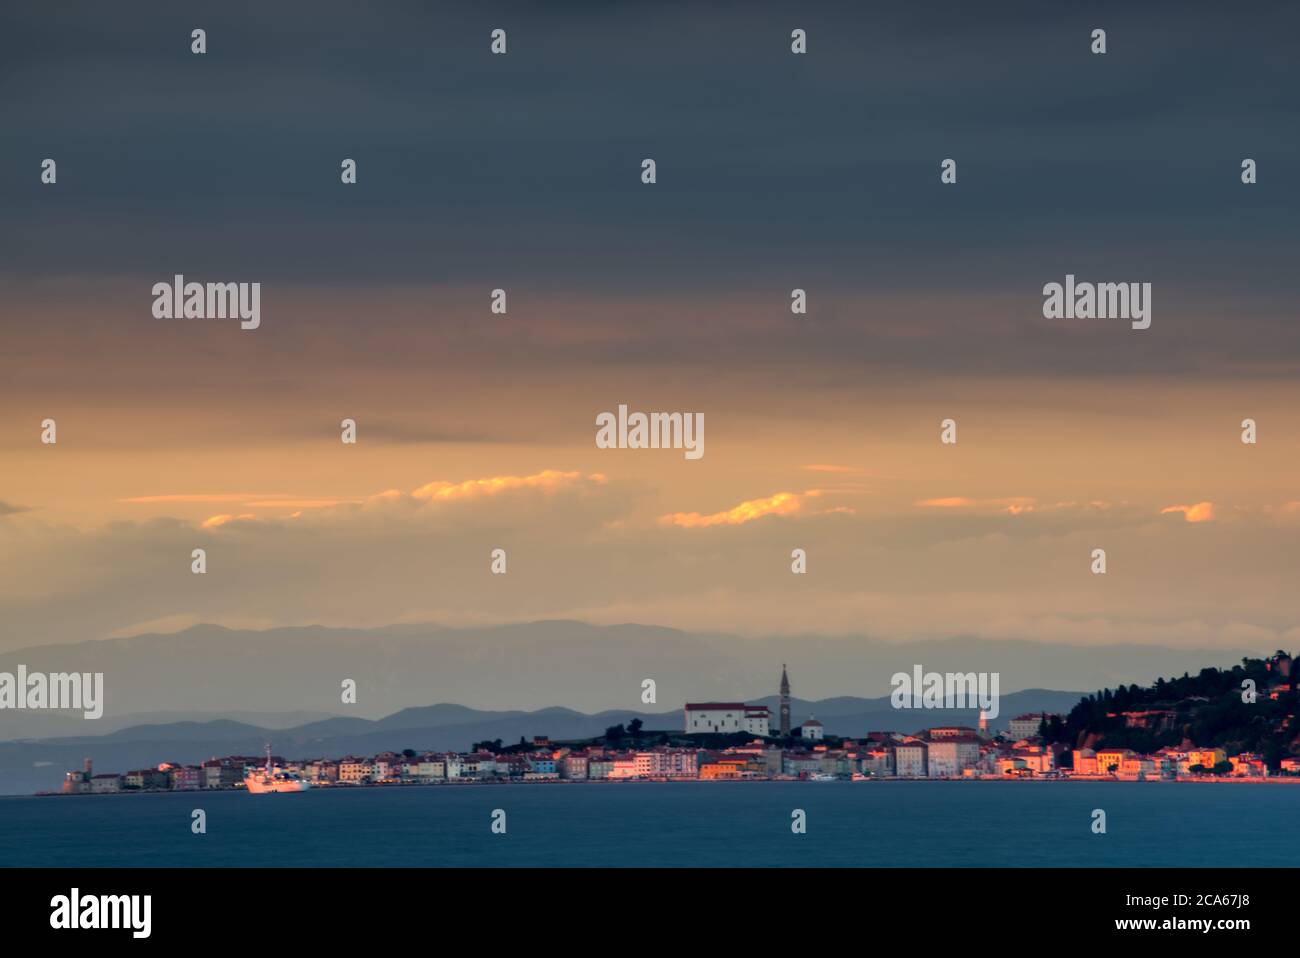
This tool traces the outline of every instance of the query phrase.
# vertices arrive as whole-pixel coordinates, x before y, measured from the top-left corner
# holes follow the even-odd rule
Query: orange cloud
[[[971,509],[1003,511],[1013,515],[1035,511],[1037,501],[1032,497],[1009,497],[985,499],[977,499],[955,496],[916,501],[915,506],[929,508]]]
[[[1186,521],[1191,523],[1211,521],[1215,518],[1214,511],[1214,502],[1204,501],[1191,505],[1173,505],[1162,509],[1160,514],[1182,512]]]
[[[300,499],[286,498],[273,498],[269,499],[246,501],[244,505],[255,508],[289,508],[298,509],[327,508],[342,504],[360,504],[366,500],[358,498],[304,498]]]
[[[170,494],[166,495],[143,496],[117,500],[121,502],[141,504],[166,503],[209,503],[242,502],[252,499],[271,497],[255,494]]]
[[[744,501],[731,509],[709,515],[703,515],[697,512],[670,514],[660,517],[659,522],[686,528],[696,528],[720,525],[740,525],[768,515],[789,515],[799,512],[802,507],[801,496],[795,493],[780,492],[768,498]]]
[[[180,503],[238,503],[251,508],[325,508],[346,503],[360,503],[365,500],[358,498],[316,497],[302,497],[274,494],[261,495],[257,494],[169,494],[128,498],[117,501],[137,504]]]
[[[603,485],[609,481],[603,473],[593,473],[584,477],[576,471],[545,470],[536,474],[523,476],[496,476],[455,482],[437,481],[420,486],[408,494],[391,488],[367,497],[301,496],[282,494],[212,493],[155,495],[129,498],[118,501],[146,504],[167,503],[237,503],[247,509],[284,509],[286,518],[300,518],[306,510],[327,510],[333,507],[359,505],[366,507],[405,500],[409,501],[444,502],[475,499],[519,490],[538,489],[549,491],[586,482],[592,485]],[[248,512],[212,515],[201,522],[201,528],[214,529],[235,521],[257,519],[258,515]]]
[[[554,470],[544,470],[543,472],[527,476],[501,476],[468,480],[457,483],[442,481],[431,482],[414,490],[411,494],[413,498],[437,501],[464,499],[495,495],[502,492],[531,488],[549,490],[572,484],[582,476],[578,471],[562,472]],[[607,481],[603,474],[592,474],[586,478],[597,485]]]
[[[860,474],[865,472],[865,470],[850,466],[843,466],[831,464],[808,464],[801,466],[804,470],[817,472],[855,474]]]
[[[201,523],[202,528],[209,529],[219,527],[231,522],[245,520],[254,520],[258,517],[252,514],[231,515],[227,514],[223,514],[210,517]]]

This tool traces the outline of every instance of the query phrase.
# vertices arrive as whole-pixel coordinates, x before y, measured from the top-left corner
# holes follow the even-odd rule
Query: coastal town
[[[828,744],[818,740],[817,725],[803,725],[804,745],[785,746],[762,739],[721,749],[659,747],[631,750],[594,746],[577,749],[537,737],[525,748],[508,752],[431,753],[385,752],[373,756],[293,761],[273,756],[275,766],[294,772],[316,787],[490,782],[748,780],[993,779],[1067,779],[1141,781],[1204,779],[1266,780],[1270,774],[1260,756],[1246,753],[1228,757],[1221,748],[1178,750],[1174,748],[1143,756],[1127,749],[1075,750],[1072,768],[1059,764],[1060,749],[1042,745],[1034,734],[982,738],[976,729],[957,726],[931,728],[913,736],[874,731],[859,739]],[[189,766],[165,762],[153,768],[95,775],[90,759],[83,770],[66,773],[63,794],[95,794],[140,791],[242,788],[247,772],[264,764],[263,756],[225,756]],[[1300,759],[1283,759],[1281,776],[1300,776]],[[1011,720],[1025,730],[1036,727],[1044,716],[1034,714]],[[723,716],[736,707],[728,703],[708,703]]]
[[[792,727],[789,680],[783,667],[777,723],[767,706],[733,702],[686,703],[680,732],[644,730],[640,720],[608,728],[602,738],[561,743],[542,735],[510,745],[480,741],[469,752],[387,751],[372,755],[292,760],[272,755],[215,757],[197,764],[163,762],[155,767],[118,773],[95,773],[88,757],[83,769],[67,772],[60,794],[242,789],[257,770],[274,770],[312,787],[346,787],[528,782],[729,781],[751,780],[824,781],[926,780],[1245,781],[1300,781],[1300,757],[1286,756],[1271,765],[1262,754],[1245,751],[1230,754],[1223,747],[1165,746],[1144,753],[1127,747],[1071,747],[1051,734],[1062,726],[1063,716],[1046,712],[1017,715],[1004,730],[992,731],[982,713],[977,726],[939,725],[909,734],[873,730],[852,738],[830,735],[814,716]],[[1140,732],[1161,727],[1174,712],[1146,707],[1106,712],[1106,719],[1127,730]],[[1292,695],[1289,658],[1269,660],[1272,699]]]

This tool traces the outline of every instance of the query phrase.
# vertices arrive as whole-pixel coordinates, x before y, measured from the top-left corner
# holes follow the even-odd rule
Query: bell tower
[[[790,734],[790,686],[784,662],[783,665],[780,686],[780,733],[782,738],[788,738]]]

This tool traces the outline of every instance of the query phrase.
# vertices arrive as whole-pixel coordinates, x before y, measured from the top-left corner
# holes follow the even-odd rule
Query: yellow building
[[[1133,757],[1134,753],[1130,749],[1107,748],[1096,751],[1097,774],[1106,774],[1119,771],[1126,759]]]
[[[1226,751],[1220,748],[1189,750],[1187,759],[1189,767],[1199,765],[1207,769],[1211,769],[1216,765],[1227,760]]]
[[[372,775],[373,765],[368,759],[364,760],[349,758],[340,761],[338,765],[338,782],[349,784],[359,784],[365,781]]]
[[[702,780],[727,780],[745,778],[765,777],[767,773],[766,765],[760,761],[755,761],[748,756],[738,756],[734,757],[723,757],[716,760],[699,766],[698,777]]]
[[[717,780],[738,779],[740,775],[740,764],[733,762],[720,761],[701,765],[699,771],[699,779],[704,780]]]
[[[1098,775],[1098,762],[1096,753],[1091,749],[1085,747],[1075,751],[1073,755],[1073,773],[1077,775]]]

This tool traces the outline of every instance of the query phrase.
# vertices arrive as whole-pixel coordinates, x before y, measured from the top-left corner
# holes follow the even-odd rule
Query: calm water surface
[[[1300,830],[1291,827],[1300,803],[1300,786],[1227,784],[960,782],[521,784],[312,790],[304,794],[255,796],[236,792],[46,798],[0,797],[0,864],[12,866],[279,866],[731,866],[969,866],[992,865],[1104,866],[1292,866],[1300,862]],[[791,812],[798,807],[807,813],[807,834],[791,833]],[[491,814],[500,807],[507,814],[507,834],[490,833]],[[191,810],[207,812],[207,835],[191,834]],[[1107,814],[1107,834],[1091,833],[1092,810],[1102,808]]]

